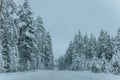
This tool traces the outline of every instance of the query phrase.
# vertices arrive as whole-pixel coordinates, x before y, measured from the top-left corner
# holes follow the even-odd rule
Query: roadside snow
[[[11,73],[4,73],[0,74],[0,80],[120,80],[120,76],[118,76],[110,74],[98,73],[85,72],[81,72],[77,71],[79,72],[71,71],[62,71],[52,70],[54,71],[50,70],[38,70],[40,71],[30,72],[25,72]]]

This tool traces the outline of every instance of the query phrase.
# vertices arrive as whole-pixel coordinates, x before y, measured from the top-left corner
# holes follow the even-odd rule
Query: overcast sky
[[[65,54],[67,48],[69,43],[69,41],[73,40],[74,34],[80,29],[83,35],[84,34],[86,33],[86,30],[88,34],[92,33],[96,36],[98,36],[101,29],[107,30],[110,34],[115,35],[117,31],[117,30],[120,26],[120,0],[29,0],[33,12],[35,17],[39,15],[43,18],[44,25],[47,30],[50,31],[52,37],[53,49],[55,57],[55,59],[64,54]],[[16,1],[19,5],[22,0],[13,0]]]

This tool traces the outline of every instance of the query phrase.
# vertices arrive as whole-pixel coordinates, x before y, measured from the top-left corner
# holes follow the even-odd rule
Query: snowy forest
[[[12,0],[0,0],[0,72],[11,72],[26,71],[38,69],[53,69],[54,65],[54,58],[52,48],[52,42],[51,37],[49,33],[44,27],[43,23],[42,18],[38,16],[36,19],[33,17],[33,13],[31,10],[28,0],[24,0],[24,2],[20,5],[16,5],[16,3]]]
[[[77,34],[75,34],[73,41],[70,42],[67,50],[65,55],[60,57],[58,60],[58,66],[59,70],[66,70],[83,71],[91,71],[97,73],[101,72],[105,73],[109,73],[116,74],[116,75],[120,74],[120,27],[117,32],[117,35],[113,36],[112,36],[106,31],[102,30],[97,38],[92,34],[89,37],[87,33],[85,34],[87,35],[82,35],[80,31],[79,30]]]
[[[42,69],[47,70],[53,70],[55,65],[54,64],[54,58],[52,46],[52,41],[50,33],[45,28],[41,17],[39,16],[35,18],[31,9],[31,7],[28,0],[24,0],[24,1],[21,5],[17,5],[13,0],[0,0],[0,71],[1,73],[8,72],[19,72]],[[82,71],[89,71],[97,73],[103,72],[101,73],[109,73],[116,74],[116,75],[120,74],[120,27],[117,32],[117,35],[114,36],[110,35],[107,31],[103,30],[101,30],[101,31],[98,37],[97,37],[92,34],[90,35],[86,33],[84,36],[79,29],[77,35],[76,33],[72,42],[71,40],[65,54],[58,59],[58,64],[57,66],[59,70],[63,70]]]
[[[118,0],[0,0],[0,80],[120,80],[120,27],[119,29],[120,23],[120,1]],[[83,34],[84,30],[87,32]],[[69,40],[72,39],[74,40]]]

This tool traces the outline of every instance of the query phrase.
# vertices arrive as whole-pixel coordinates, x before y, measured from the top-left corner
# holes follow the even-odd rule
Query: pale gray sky
[[[69,41],[73,40],[74,34],[80,29],[83,34],[87,32],[88,34],[92,33],[96,36],[98,36],[101,29],[107,30],[109,33],[115,35],[117,31],[117,30],[120,26],[120,0],[29,0],[33,12],[35,16],[39,15],[43,18],[44,24],[46,29],[50,31],[52,37],[53,49],[55,57],[55,59],[62,55],[63,54],[65,54],[65,52],[68,46],[69,42]],[[19,3],[24,0],[13,0],[16,1],[19,5]]]

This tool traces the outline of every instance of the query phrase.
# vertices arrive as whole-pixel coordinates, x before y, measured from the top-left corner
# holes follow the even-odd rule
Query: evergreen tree
[[[88,45],[89,41],[89,39],[87,33],[84,37],[84,52],[86,60],[89,59],[89,54],[88,50],[89,46],[88,47],[89,43]]]
[[[64,56],[59,58],[58,64],[61,64],[62,59],[64,59],[64,62],[62,64],[64,63],[66,65],[64,66],[60,65],[66,69],[75,70],[79,70],[83,71],[88,70],[94,72],[103,72],[105,73],[117,71],[116,73],[118,74],[119,72],[119,63],[118,63],[119,61],[118,56],[120,56],[116,53],[117,47],[114,47],[117,45],[115,39],[116,40],[117,40],[110,36],[107,32],[102,30],[100,33],[100,36],[98,38],[98,42],[95,37],[91,34],[90,38],[86,35],[85,34],[83,38],[80,32],[80,30],[77,35],[76,33],[73,41],[73,42],[70,43],[65,55]],[[118,37],[118,41],[117,43],[119,43],[119,39]],[[113,66],[116,65],[118,66]]]
[[[66,62],[65,67],[67,69],[71,69],[72,62],[73,50],[73,43],[71,41],[65,55],[65,64]]]
[[[112,42],[110,36],[107,32],[101,31],[100,35],[98,39],[98,58],[104,58],[108,61],[110,61],[112,57],[113,51]]]
[[[72,62],[71,69],[74,70],[78,70],[79,69],[78,65],[79,67],[78,60],[80,57],[79,58],[80,53],[79,55],[78,41],[78,35],[76,33],[74,38],[73,45],[73,52],[74,54],[72,56]]]
[[[52,42],[51,37],[49,32],[47,32],[47,45],[45,45],[49,48],[46,50],[47,56],[46,54],[47,58],[46,61],[47,63],[45,64],[48,64],[47,68],[49,69],[53,69],[54,67],[54,58],[52,48]]]
[[[3,68],[0,69],[4,69],[4,73],[5,72],[17,71],[18,67],[18,63],[19,57],[18,52],[17,41],[16,28],[14,22],[14,20],[12,16],[15,12],[16,10],[16,6],[14,2],[12,1],[14,0],[1,0],[0,3],[0,7],[1,5],[0,10],[0,27],[1,31],[0,29],[1,37],[0,35],[1,39],[1,43],[2,51],[1,49],[2,54],[3,64]]]
[[[45,29],[44,30],[42,18],[38,16],[36,20],[35,21],[35,28],[36,26],[35,30],[36,28],[35,32],[36,38],[37,47],[38,47],[36,59],[37,59],[37,64],[36,65],[37,69],[39,69],[44,67],[42,62],[43,52],[42,53],[43,49],[42,51],[43,47],[43,43],[42,38],[43,40],[42,36]]]
[[[84,70],[83,67],[85,67],[85,60],[84,47],[84,40],[80,31],[79,30],[78,34],[75,35],[73,43],[73,50],[72,61],[72,65],[71,66],[72,70]]]
[[[65,70],[65,60],[63,56],[61,56],[58,60],[58,69],[61,70]]]
[[[114,43],[114,54],[112,58],[112,63],[113,67],[112,65],[113,69],[112,72],[115,74],[119,74],[120,72],[120,27],[117,32],[117,35],[115,36]]]
[[[32,63],[35,63],[33,62],[35,57],[35,50],[34,50],[36,46],[35,41],[35,32],[34,32],[35,30],[33,24],[33,19],[31,9],[28,1],[26,0],[25,0],[22,6],[21,4],[19,7],[18,13],[17,13],[22,24],[19,32],[19,37],[20,35],[19,40],[19,47],[20,61],[20,69],[21,71],[28,70],[35,67],[32,67],[36,65]]]
[[[54,58],[52,48],[52,42],[50,34],[46,32],[46,31],[43,25],[42,19],[38,17],[36,21],[33,20],[31,9],[28,1],[26,0],[24,0],[24,2],[23,4],[19,6],[19,10],[17,12],[18,19],[15,19],[14,16],[16,16],[16,12],[17,8],[16,5],[13,0],[0,0],[0,72],[7,72],[22,71],[34,69],[42,69],[40,68],[47,69],[53,69],[54,65]]]
[[[97,43],[96,38],[92,35],[94,34],[91,34],[90,39],[88,45],[88,51],[89,55],[88,53],[89,59],[93,59],[93,57],[96,57],[97,53]]]

